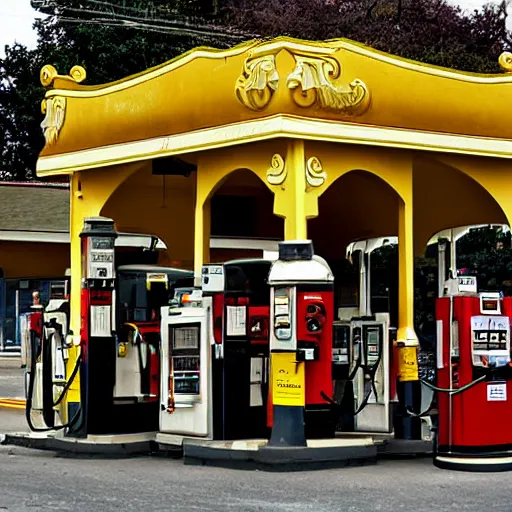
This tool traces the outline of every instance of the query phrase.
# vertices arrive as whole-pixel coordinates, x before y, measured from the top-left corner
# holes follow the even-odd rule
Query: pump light
[[[311,240],[300,240],[298,241],[287,241],[279,243],[279,259],[283,261],[291,261],[308,260],[312,260],[314,253],[313,244]]]
[[[318,319],[316,318],[309,318],[307,322],[307,327],[308,331],[312,332],[316,332],[320,330],[320,323]]]

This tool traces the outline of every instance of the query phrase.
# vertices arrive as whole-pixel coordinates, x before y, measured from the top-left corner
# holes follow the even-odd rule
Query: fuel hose
[[[381,361],[382,355],[382,341],[379,345],[379,356],[376,362],[371,366],[363,365],[361,361],[361,354],[359,354],[355,367],[347,379],[348,380],[352,381],[360,368],[362,369],[365,377],[368,377],[371,382],[371,387],[366,393],[358,408],[354,413],[354,416],[358,415],[367,405],[373,390],[376,400],[378,399],[378,394],[375,383],[375,375]],[[322,398],[338,409],[341,409],[341,404],[339,404],[325,393],[323,390],[320,394]]]
[[[29,382],[25,412],[26,419],[30,429],[34,432],[45,432],[56,431],[73,426],[80,417],[81,407],[79,407],[76,413],[67,424],[56,426],[57,427],[45,428],[35,427],[31,419],[33,395],[37,360],[37,349],[35,336],[31,335],[30,339],[31,353],[31,360]],[[75,367],[69,380],[66,385],[64,390],[54,406],[59,404],[76,376],[79,368],[82,356],[80,354],[77,359]]]
[[[460,388],[453,389],[447,388],[442,388],[434,385],[429,382],[424,380],[420,380],[420,382],[429,388],[435,391],[447,393],[451,396],[464,392],[473,387],[477,384],[487,379],[487,375],[483,375],[477,379],[465,385]],[[410,409],[406,407],[406,412],[413,417],[424,417],[428,415],[434,408],[434,402],[435,398],[433,398],[428,408],[424,411],[420,413],[416,414]]]
[[[453,389],[445,388],[441,388],[432,384],[429,382],[424,380],[420,380],[421,383],[425,385],[431,389],[435,391],[448,393],[451,395],[455,395],[465,391],[471,388],[482,381],[486,380],[487,375],[483,375],[477,379],[465,385],[460,388]]]

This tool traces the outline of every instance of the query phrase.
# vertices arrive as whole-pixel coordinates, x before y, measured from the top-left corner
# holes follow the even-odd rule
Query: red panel
[[[437,340],[438,343],[443,342],[443,368],[437,370],[437,383],[439,387],[447,389],[450,387],[449,360],[449,349],[448,347],[450,298],[439,298],[436,302],[436,319],[443,321],[442,340]],[[449,408],[448,401],[448,393],[438,393],[439,424],[438,433],[438,438],[439,444],[443,445],[448,444],[449,436],[449,431],[448,412]]]
[[[221,292],[213,296],[213,323],[214,339],[217,344],[222,344],[223,336],[223,324],[224,302],[224,296]]]
[[[90,294],[88,288],[83,288],[81,291],[81,327],[80,331],[82,350],[82,354],[83,360],[86,360],[87,353],[87,349],[89,337],[89,320]]]
[[[248,334],[252,344],[268,345],[269,335],[269,330],[270,306],[250,306],[248,309]],[[252,331],[253,327],[258,327],[258,330]]]
[[[332,291],[315,291],[313,287],[309,292],[297,292],[297,341],[316,342],[320,353],[317,361],[306,361],[305,377],[306,381],[306,405],[324,404],[325,400],[321,397],[321,391],[328,396],[333,396],[332,371],[332,329],[334,309],[334,295]],[[321,329],[315,333],[307,331],[307,319],[314,316],[320,321]],[[318,305],[324,312],[313,314],[308,314],[307,309],[308,305]]]
[[[29,328],[30,331],[34,331],[41,339],[42,337],[43,323],[43,314],[41,311],[37,311],[30,314],[28,318]]]

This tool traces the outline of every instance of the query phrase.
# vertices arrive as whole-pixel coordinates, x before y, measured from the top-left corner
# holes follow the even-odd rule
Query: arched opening
[[[246,257],[263,257],[265,242],[281,240],[283,236],[284,220],[273,214],[274,195],[256,174],[247,169],[238,169],[229,174],[222,183],[214,192],[209,199],[211,206],[211,229],[212,247],[210,251],[210,262],[221,262],[230,259]],[[215,241],[221,239],[230,241],[223,247],[216,247]]]
[[[163,173],[160,165],[150,162],[123,182],[110,197],[102,209],[101,214],[114,220],[119,232],[147,234],[157,236],[165,243],[167,250],[161,255],[159,263],[189,269],[193,269],[194,209],[196,172],[181,173],[181,166],[174,167],[171,160]]]
[[[466,174],[433,158],[422,156],[414,160],[414,175],[413,188],[415,252],[418,256],[424,254],[426,245],[433,235],[445,229],[480,224],[508,224],[505,214],[497,202],[487,190]]]
[[[335,275],[336,309],[342,307],[359,307],[359,279],[358,262],[350,263],[346,258],[346,248],[352,241],[397,236],[398,232],[398,210],[401,199],[395,190],[385,181],[371,172],[362,170],[354,170],[338,178],[324,193],[319,200],[319,216],[308,221],[308,235],[313,241],[316,253],[324,257],[330,265]],[[393,297],[385,296],[392,281],[397,282],[398,269],[395,261],[392,268],[384,272],[377,258],[373,270],[385,279],[372,279],[375,286],[375,293],[385,310],[389,312],[389,303],[395,305],[397,301],[395,286]],[[396,305],[392,311],[392,322],[396,325]],[[388,260],[388,248],[383,248],[384,261]]]

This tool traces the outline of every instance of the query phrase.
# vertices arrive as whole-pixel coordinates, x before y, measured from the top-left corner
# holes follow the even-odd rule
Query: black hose
[[[455,389],[443,388],[438,387],[425,380],[420,380],[420,382],[424,384],[431,389],[438,392],[445,392],[451,395],[455,395],[467,390],[479,383],[487,379],[487,375],[483,375],[477,379],[467,384],[460,388]]]
[[[424,384],[431,389],[438,392],[443,392],[448,393],[452,396],[458,394],[467,390],[473,387],[477,384],[485,380],[488,376],[484,375],[460,388],[455,389],[443,388],[434,385],[429,382],[424,380],[419,381]],[[407,408],[406,409],[407,414],[412,417],[419,417],[419,418],[427,416],[434,409],[435,397],[434,396],[428,408],[424,411],[418,414],[414,413],[411,409]]]
[[[25,411],[26,419],[30,429],[34,432],[44,432],[57,431],[74,425],[80,417],[81,407],[79,407],[76,413],[67,424],[49,428],[48,427],[44,428],[35,427],[32,421],[31,415],[32,411],[32,404],[36,370],[37,358],[37,350],[35,338],[32,332],[30,337],[31,343],[31,360],[29,382],[29,386]],[[67,388],[60,396],[57,405],[61,401],[65,393],[71,384],[76,375],[79,368],[82,356],[81,353],[77,359],[76,364],[69,382],[66,384]]]

